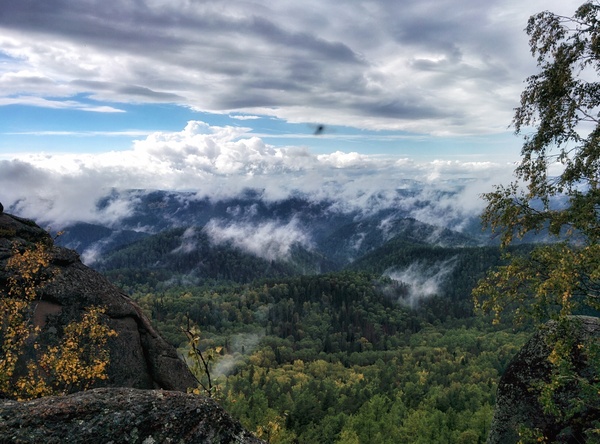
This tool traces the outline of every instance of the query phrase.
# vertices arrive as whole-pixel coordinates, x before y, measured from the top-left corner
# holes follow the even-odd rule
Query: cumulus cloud
[[[303,147],[275,147],[239,127],[214,127],[198,121],[190,121],[182,131],[153,133],[135,142],[130,150],[89,154],[48,154],[22,155],[10,160],[0,160],[0,198],[7,210],[59,228],[73,221],[84,221],[110,225],[131,214],[136,202],[135,195],[120,196],[112,190],[137,189],[185,190],[195,192],[198,198],[208,197],[214,200],[234,197],[248,189],[257,189],[264,200],[275,201],[298,195],[313,201],[329,201],[334,210],[373,212],[386,208],[402,209],[421,221],[460,229],[463,222],[483,208],[479,193],[490,190],[493,183],[507,183],[515,166],[488,162],[420,162],[339,151],[328,155],[315,155]],[[268,254],[275,255],[285,252],[294,238],[307,246],[310,241],[302,238],[297,225],[273,226],[283,250],[274,249]],[[256,236],[265,235],[267,227],[258,227],[258,232],[253,234],[239,227],[221,227],[222,238],[250,243]],[[98,204],[108,195],[114,196],[103,204]],[[286,238],[286,231],[295,235]]]
[[[26,161],[17,160],[9,161],[0,161],[0,199],[14,214],[32,218],[55,229],[59,229],[68,224],[76,221],[101,223],[109,225],[130,215],[136,202],[136,198],[125,200],[112,200],[100,209],[98,202],[109,194],[112,187],[118,183],[118,177],[126,168],[92,170],[82,162],[63,157],[64,163],[60,162],[62,157],[38,155]]]
[[[332,0],[309,1],[300,3],[259,0],[251,3],[235,0],[217,4],[179,0],[164,2],[111,2],[91,0],[74,5],[69,2],[25,0],[3,4],[0,20],[0,92],[0,103],[22,103],[38,106],[86,108],[82,96],[105,103],[176,103],[205,111],[274,116],[294,122],[314,122],[374,129],[391,129],[433,134],[472,134],[504,131],[518,99],[524,77],[531,73],[533,64],[523,30],[530,15],[546,9],[567,15],[572,13],[572,5],[561,0],[534,0],[516,3],[509,0],[441,2],[436,0],[413,0],[396,3],[382,0],[344,5]],[[101,105],[87,109],[98,112],[118,112],[119,106]]]

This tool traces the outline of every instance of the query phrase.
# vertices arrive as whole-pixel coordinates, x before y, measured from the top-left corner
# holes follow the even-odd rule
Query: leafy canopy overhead
[[[515,171],[516,180],[507,186],[498,185],[493,192],[483,195],[488,202],[482,221],[501,236],[503,247],[531,232],[536,233],[545,230],[566,240],[564,244],[538,247],[535,254],[492,272],[475,291],[476,301],[482,308],[499,313],[515,302],[521,314],[541,320],[576,312],[584,306],[600,309],[600,251],[597,244],[600,239],[600,119],[600,84],[597,79],[600,66],[600,3],[596,1],[583,4],[570,19],[546,11],[531,17],[526,28],[530,41],[531,53],[536,57],[540,71],[528,78],[513,120],[516,133],[524,137],[521,160]]]
[[[579,442],[600,436],[600,425],[597,420],[600,410],[600,376],[598,372],[600,360],[600,344],[597,337],[581,338],[575,327],[579,320],[573,314],[597,314],[600,309],[600,132],[600,84],[598,80],[600,65],[600,1],[591,1],[581,5],[570,19],[545,11],[530,18],[526,30],[530,38],[531,51],[541,70],[528,78],[513,123],[517,134],[524,136],[521,160],[515,171],[516,180],[508,186],[497,186],[493,192],[483,195],[488,204],[483,216],[483,223],[500,233],[503,246],[507,246],[516,238],[546,230],[560,241],[554,244],[537,246],[529,255],[507,256],[509,263],[489,272],[473,291],[477,308],[496,313],[496,321],[502,312],[513,311],[518,319],[531,319],[540,324],[554,318],[545,341],[551,349],[549,359],[551,366],[550,378],[538,386],[539,400],[546,414],[552,415],[563,428],[561,432]],[[554,440],[542,431],[533,431],[538,440]],[[591,370],[582,374],[582,361]]]
[[[489,203],[483,220],[501,233],[504,245],[511,242],[514,235],[521,236],[528,232],[548,228],[552,234],[558,234],[565,228],[584,236],[592,244],[600,238],[600,226],[598,217],[600,157],[598,145],[600,130],[598,114],[600,103],[600,84],[597,79],[600,66],[600,48],[599,5],[596,1],[583,4],[570,19],[545,11],[530,18],[526,30],[530,38],[531,52],[537,59],[540,72],[529,77],[513,120],[516,133],[524,136],[521,161],[516,170],[517,181],[506,187],[497,187],[496,191],[485,195]],[[557,207],[555,198],[568,196],[568,204]]]

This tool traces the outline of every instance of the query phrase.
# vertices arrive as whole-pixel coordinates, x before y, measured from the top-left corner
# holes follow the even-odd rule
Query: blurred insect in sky
[[[323,124],[308,124],[313,131],[313,135],[318,136],[327,133],[331,132],[331,128],[327,127]]]

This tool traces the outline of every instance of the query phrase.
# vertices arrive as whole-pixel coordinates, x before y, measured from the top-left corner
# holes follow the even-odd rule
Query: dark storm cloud
[[[180,101],[184,98],[176,94],[154,91],[148,88],[134,85],[125,86],[119,87],[115,90],[119,93],[135,96],[139,96],[151,99],[169,101]]]
[[[51,0],[40,2],[33,0],[25,0],[17,2],[4,2],[0,15],[0,25],[5,28],[75,39],[85,44],[94,44],[105,47],[154,47],[161,46],[165,48],[178,44],[179,40],[160,32],[160,28],[152,28],[147,25],[157,24],[157,18],[148,13],[142,2],[137,5],[133,2],[74,2],[63,0]],[[139,10],[133,6],[142,6]]]
[[[283,100],[277,93],[273,94],[270,94],[263,91],[255,91],[243,93],[239,90],[233,90],[228,94],[223,94],[215,103],[219,108],[228,109],[235,109],[242,110],[257,107],[277,107],[283,105]]]
[[[359,63],[361,62],[355,53],[347,46],[339,42],[331,42],[318,38],[311,34],[307,33],[294,33],[286,32],[282,29],[270,21],[263,18],[254,17],[247,28],[262,37],[287,48],[294,48],[304,50],[312,57],[318,57],[329,63]]]
[[[172,101],[198,110],[272,115],[295,122],[310,121],[378,129],[401,129],[425,133],[482,133],[506,130],[525,78],[532,66],[523,29],[530,14],[561,4],[539,0],[515,5],[511,0],[476,1],[472,0],[412,0],[400,2],[381,1],[342,3],[327,0],[298,2],[243,1],[213,2],[117,0],[67,1],[61,0],[3,2],[0,12],[0,50],[15,62],[0,68],[0,99],[22,97],[25,104],[36,103],[30,98],[71,98],[84,93],[98,101],[125,102],[149,102]]]
[[[418,97],[414,97],[414,101],[406,100],[395,100],[388,102],[377,102],[365,105],[362,109],[365,114],[379,116],[389,118],[400,118],[417,119],[440,118],[453,116],[456,117],[455,113],[446,113],[438,107],[426,104],[419,100]]]
[[[70,82],[72,85],[85,88],[92,90],[109,91],[113,91],[117,93],[133,96],[137,96],[158,101],[180,102],[185,99],[181,96],[176,94],[152,90],[143,86],[118,84],[111,82],[107,82],[84,80],[78,80]]]

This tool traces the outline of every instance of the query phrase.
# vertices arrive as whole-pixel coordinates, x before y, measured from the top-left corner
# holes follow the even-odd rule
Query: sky
[[[441,188],[456,179],[473,181],[461,203],[476,210],[482,207],[476,195],[510,179],[523,142],[511,132],[510,123],[526,78],[537,71],[524,30],[529,16],[546,9],[570,16],[580,3],[562,0],[381,0],[340,2],[336,0],[275,1],[111,0],[0,0],[0,202],[23,216],[63,223],[79,218],[92,221],[99,217],[94,203],[112,188],[135,188],[197,190],[203,195],[229,196],[247,187],[264,189],[266,198],[278,199],[298,190],[316,197],[339,196],[355,203],[374,193],[391,192],[410,178]]]

